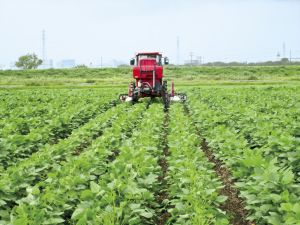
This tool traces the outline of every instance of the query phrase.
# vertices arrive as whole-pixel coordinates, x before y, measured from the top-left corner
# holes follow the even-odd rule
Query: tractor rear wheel
[[[136,87],[135,83],[133,82],[131,83],[130,84],[130,89],[132,100],[132,104],[136,104],[134,103],[138,102],[138,96],[135,91]]]

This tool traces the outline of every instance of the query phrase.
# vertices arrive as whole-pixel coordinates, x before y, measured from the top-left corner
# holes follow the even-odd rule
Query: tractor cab
[[[146,52],[144,53],[138,53],[135,58],[131,59],[130,64],[130,65],[134,66],[149,65],[153,65],[162,66],[162,58],[163,60],[162,54],[161,54],[158,52]],[[165,57],[164,60],[164,64],[168,64],[169,62],[167,57]]]

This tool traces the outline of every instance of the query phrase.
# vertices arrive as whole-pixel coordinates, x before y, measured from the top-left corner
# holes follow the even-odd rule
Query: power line
[[[46,34],[44,29],[42,32],[42,59],[45,64],[46,58]]]
[[[285,42],[283,42],[283,47],[282,45],[283,49],[283,53],[282,51],[283,57],[284,59],[286,56],[286,49]]]
[[[190,56],[191,60],[190,62],[192,66],[193,63],[193,52],[190,52]]]
[[[177,36],[177,65],[181,64],[180,63],[180,43],[179,36]]]

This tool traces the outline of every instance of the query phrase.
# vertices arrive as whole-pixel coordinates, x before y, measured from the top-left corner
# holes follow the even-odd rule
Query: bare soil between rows
[[[222,161],[216,158],[213,154],[212,150],[209,148],[205,138],[203,138],[201,142],[201,146],[203,151],[210,162],[214,163],[214,169],[218,176],[221,180],[224,186],[219,193],[228,197],[228,199],[222,204],[220,208],[232,216],[230,221],[232,225],[254,225],[254,222],[247,221],[248,212],[245,208],[245,204],[242,199],[238,195],[238,190],[234,187],[234,183],[232,179],[229,171],[224,165]]]
[[[155,222],[157,225],[161,225],[166,224],[166,223],[171,216],[167,209],[168,209],[169,205],[165,207],[164,200],[169,199],[168,191],[168,183],[166,178],[168,173],[168,164],[167,157],[170,153],[169,152],[167,136],[168,136],[169,116],[168,111],[165,111],[165,113],[163,125],[163,134],[161,140],[161,145],[163,149],[161,157],[158,159],[158,163],[161,168],[161,174],[158,178],[158,181],[160,185],[160,189],[159,191],[155,193],[155,197],[156,201],[160,207],[160,208],[157,209],[156,215]]]

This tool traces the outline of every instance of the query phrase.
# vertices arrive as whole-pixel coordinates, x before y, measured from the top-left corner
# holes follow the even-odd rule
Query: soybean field
[[[215,224],[219,225],[232,224],[300,224],[300,100],[300,89],[295,86],[254,86],[234,86],[194,87],[185,88],[189,100],[183,103],[172,103],[169,110],[165,112],[161,100],[145,99],[136,104],[118,102],[117,98],[120,88],[44,88],[0,90],[0,224]]]

